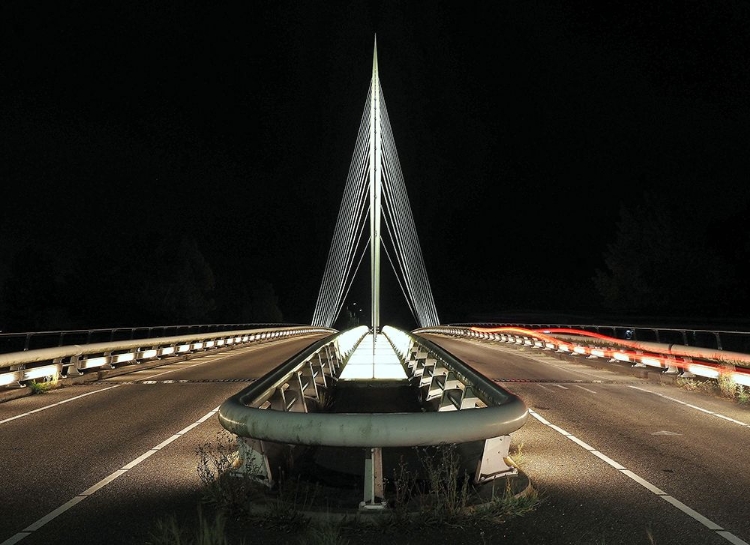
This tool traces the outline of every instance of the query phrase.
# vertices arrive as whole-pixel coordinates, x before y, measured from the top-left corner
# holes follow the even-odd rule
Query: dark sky
[[[565,310],[594,297],[590,281],[615,233],[621,207],[638,206],[647,192],[660,195],[675,216],[692,215],[698,223],[748,210],[750,151],[750,4],[744,1],[678,2],[633,1],[603,7],[600,2],[502,1],[481,9],[468,2],[350,2],[121,2],[8,0],[0,8],[0,110],[1,248],[6,257],[26,241],[51,244],[64,253],[76,244],[123,249],[121,259],[138,259],[126,241],[135,234],[164,229],[194,237],[214,270],[271,281],[287,321],[310,323],[371,75],[373,36],[377,32],[380,78],[437,308],[442,321],[462,321],[476,315],[500,315],[507,310]],[[386,278],[384,320],[408,314],[406,305]],[[747,225],[720,235],[725,246],[748,240]]]

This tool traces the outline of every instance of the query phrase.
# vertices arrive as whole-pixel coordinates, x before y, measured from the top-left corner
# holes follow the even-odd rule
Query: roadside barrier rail
[[[54,347],[0,354],[0,388],[14,388],[23,387],[25,382],[77,377],[93,369],[113,369],[119,366],[131,365],[167,357],[184,356],[192,353],[290,337],[318,333],[330,333],[336,330],[328,328],[305,326],[209,332],[175,336]]]
[[[750,387],[750,354],[691,346],[620,339],[589,331],[569,328],[553,328],[531,329],[513,326],[505,327],[476,327],[437,326],[416,330],[422,333],[431,333],[483,340],[505,342],[591,358],[599,358],[631,364],[635,367],[652,367],[664,373],[679,375],[685,378],[697,376],[712,379],[726,378],[739,385]]]

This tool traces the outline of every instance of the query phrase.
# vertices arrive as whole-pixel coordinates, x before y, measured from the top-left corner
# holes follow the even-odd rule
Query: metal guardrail
[[[467,338],[506,342],[592,358],[601,358],[630,364],[635,367],[651,367],[664,373],[680,375],[686,378],[697,376],[713,379],[725,377],[739,385],[750,386],[750,354],[674,344],[619,339],[588,331],[565,328],[528,329],[516,326],[502,326],[493,328],[475,327],[438,326],[417,330],[423,333],[434,333]]]
[[[195,352],[294,336],[325,332],[330,333],[336,330],[328,328],[305,326],[292,327],[211,332],[165,337],[63,346],[0,354],[0,387],[10,388],[23,386],[24,382],[32,380],[79,376],[92,369],[101,368],[113,369],[120,365],[129,365],[165,357],[186,355]]]
[[[695,327],[666,327],[654,325],[609,325],[578,323],[535,323],[513,322],[476,322],[450,324],[441,327],[461,327],[465,328],[478,327],[482,328],[503,327],[515,327],[540,330],[549,329],[567,328],[593,332],[609,336],[617,339],[666,344],[672,344],[702,348],[750,353],[750,331],[744,331],[728,329],[715,329]]]
[[[166,337],[228,331],[306,326],[306,324],[282,323],[247,323],[245,324],[228,324],[174,325],[83,329],[38,331],[10,333],[0,333],[0,354],[45,348],[108,342]]]
[[[522,427],[528,417],[528,409],[521,399],[488,380],[430,341],[415,335],[384,327],[383,332],[401,358],[406,372],[424,394],[424,400],[435,412],[397,413],[334,413],[310,410],[308,402],[298,402],[301,397],[310,396],[320,400],[320,392],[314,384],[326,386],[339,376],[354,348],[342,351],[338,345],[339,335],[324,339],[224,402],[219,408],[219,420],[223,427],[239,437],[241,466],[272,487],[274,480],[271,468],[277,466],[269,459],[278,454],[272,450],[280,444],[367,448],[369,452],[365,470],[365,500],[360,507],[377,507],[383,491],[381,448],[408,447],[484,441],[484,449],[475,477],[477,483],[516,471],[506,464],[511,433]],[[358,345],[366,332],[365,328],[356,340]],[[331,350],[335,355],[336,364],[331,363]]]

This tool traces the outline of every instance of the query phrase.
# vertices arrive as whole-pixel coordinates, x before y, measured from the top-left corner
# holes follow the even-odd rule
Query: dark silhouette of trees
[[[739,267],[747,264],[747,252],[741,252],[732,244],[724,248],[716,241],[722,239],[736,241],[734,234],[722,233],[717,218],[698,207],[676,205],[648,194],[641,204],[630,209],[621,208],[616,238],[603,255],[607,270],[597,270],[593,279],[605,307],[615,312],[666,315],[687,315],[736,312],[747,298],[747,290],[739,275]],[[726,222],[731,218],[722,218]]]
[[[31,243],[22,247],[12,255],[0,289],[0,331],[10,332],[210,323],[282,323],[283,319],[273,285],[267,281],[240,274],[220,275],[223,280],[218,286],[214,272],[195,240],[187,236],[165,232],[135,233],[114,248],[94,239],[83,241],[64,236],[65,245],[51,240]]]

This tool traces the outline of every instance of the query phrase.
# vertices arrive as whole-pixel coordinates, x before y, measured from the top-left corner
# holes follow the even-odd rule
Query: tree
[[[678,207],[647,194],[642,204],[631,209],[621,208],[616,239],[607,248],[604,258],[607,270],[598,269],[593,280],[605,306],[614,311],[630,313],[660,313],[681,314],[701,312],[731,307],[738,295],[738,290],[745,292],[732,263],[711,244],[707,237],[709,216],[687,206]]]

